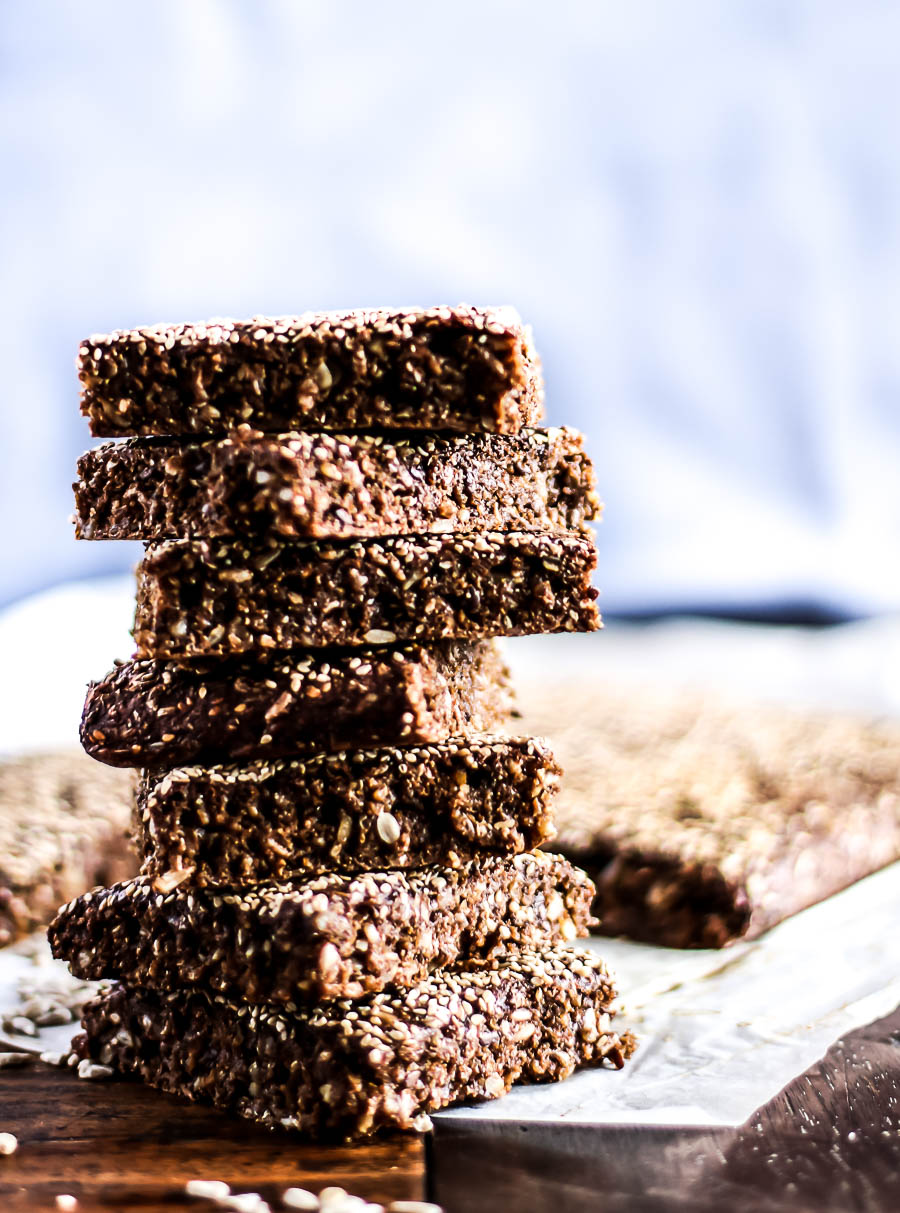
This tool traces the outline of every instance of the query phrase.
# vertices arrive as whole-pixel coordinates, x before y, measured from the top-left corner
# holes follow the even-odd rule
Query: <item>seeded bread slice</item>
[[[436,865],[459,867],[476,857],[530,851],[553,836],[551,807],[561,773],[546,743],[538,738],[473,735],[431,745],[355,750],[239,766],[191,767],[142,774],[136,806],[136,833],[144,870],[162,888],[188,878],[192,884],[239,885],[298,874]]]
[[[221,432],[246,423],[263,432],[310,428],[414,428],[509,432],[540,421],[543,411],[543,384],[530,333],[513,308],[460,306],[423,309],[374,309],[186,324],[157,325],[89,337],[79,348],[78,373],[82,388],[81,406],[95,436],[196,434]]]
[[[597,561],[593,538],[586,534],[476,532],[471,534],[396,537],[338,542],[282,542],[264,538],[253,544],[220,540],[174,541],[152,545],[139,566],[135,637],[139,657],[199,657],[302,646],[357,645],[375,641],[402,642],[567,631],[592,631],[600,626],[591,575]]]
[[[552,845],[591,873],[599,888],[594,908],[602,932],[674,947],[721,947],[736,939],[756,937],[775,924],[892,862],[900,861],[900,724],[890,720],[869,720],[652,687],[606,686],[584,679],[547,689],[543,684],[532,688],[524,721],[528,728],[551,730],[566,775],[555,807],[559,833]]]
[[[69,899],[100,882],[120,880],[133,874],[138,866],[128,838],[135,782],[131,772],[114,771],[91,762],[77,750],[34,754],[0,761],[0,829],[3,841],[0,857],[0,947],[22,935],[48,924],[62,899]]]
[[[77,535],[82,539],[172,539],[273,534],[285,538],[345,538],[484,530],[577,530],[600,515],[592,468],[577,431],[528,429],[516,435],[475,434],[467,436],[308,432],[264,436],[244,428],[225,438],[202,442],[132,439],[91,449],[78,462],[79,479],[75,486]]]
[[[112,978],[158,990],[194,986],[253,1002],[308,1003],[330,998],[360,998],[391,985],[410,986],[442,966],[483,959],[506,945],[542,946],[570,940],[587,932],[594,889],[588,878],[560,857],[536,852],[507,859],[489,858],[458,868],[426,868],[411,872],[387,871],[255,885],[232,891],[182,885],[170,892],[159,891],[147,876],[85,894],[62,908],[48,933],[55,956],[67,960],[76,976],[92,979]]]
[[[560,1081],[578,1068],[608,1063],[619,1069],[635,1047],[631,1034],[618,1035],[612,1028],[614,984],[602,962],[589,954],[558,947],[497,955],[496,965],[433,973],[410,990],[386,992],[357,1002],[337,1001],[307,1011],[236,1003],[185,990],[166,993],[116,986],[85,1007],[82,1034],[73,1042],[76,1054],[135,1076],[167,1092],[206,1102],[263,1124],[300,1130],[306,1137],[358,1139],[386,1129],[427,1130],[428,1114],[454,1103],[500,1097],[517,1081]]]
[[[92,757],[114,766],[158,767],[250,760],[368,745],[438,741],[464,731],[492,731],[505,725],[512,705],[507,670],[493,641],[449,642],[425,647],[302,651],[193,662],[142,660],[122,664],[88,690],[81,728],[82,745]]]

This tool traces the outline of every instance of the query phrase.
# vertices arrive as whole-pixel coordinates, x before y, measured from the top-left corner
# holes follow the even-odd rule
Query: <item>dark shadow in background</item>
[[[659,611],[604,612],[604,618],[609,621],[616,620],[632,623],[653,623],[675,618],[684,619],[689,618],[748,623],[821,628],[857,621],[866,616],[840,611],[814,601],[797,600],[738,609],[732,608],[718,608],[705,605],[696,605],[679,608],[677,612]]]

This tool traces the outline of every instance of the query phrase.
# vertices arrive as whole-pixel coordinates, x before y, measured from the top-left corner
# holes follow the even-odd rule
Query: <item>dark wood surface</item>
[[[82,1082],[68,1072],[37,1065],[28,1068],[0,1070],[0,1130],[14,1133],[20,1141],[16,1154],[0,1158],[0,1211],[54,1209],[56,1194],[69,1193],[79,1198],[78,1212],[198,1213],[201,1203],[185,1198],[184,1185],[191,1178],[224,1179],[236,1191],[256,1191],[272,1201],[288,1186],[296,1185],[316,1191],[332,1184],[381,1204],[396,1199],[422,1199],[424,1191],[424,1153],[421,1138],[399,1135],[362,1146],[312,1146],[285,1132],[270,1132],[236,1118],[158,1093],[135,1082]]]
[[[533,1124],[438,1120],[428,1147],[429,1191],[451,1213],[482,1209],[497,1213],[522,1209],[532,1213],[843,1213],[896,1213],[900,1208],[900,1011],[838,1041],[821,1061],[800,1076],[738,1129],[595,1128],[561,1123]]]

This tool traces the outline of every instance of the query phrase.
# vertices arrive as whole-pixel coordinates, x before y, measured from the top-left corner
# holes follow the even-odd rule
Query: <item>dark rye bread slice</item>
[[[191,767],[142,774],[136,805],[136,835],[144,873],[153,876],[157,887],[174,887],[186,878],[193,884],[235,886],[297,874],[440,865],[454,868],[482,855],[518,853],[536,848],[553,836],[552,805],[561,772],[545,742],[538,738],[471,735],[429,745],[355,750],[239,766]]]
[[[542,683],[521,697],[529,703],[523,719],[527,728],[553,730],[554,748],[566,772],[556,805],[558,835],[552,846],[589,871],[599,887],[594,907],[602,932],[675,947],[721,947],[739,938],[754,938],[780,921],[900,858],[900,724],[735,700],[720,696],[636,686],[603,686],[586,679],[549,689]]]
[[[75,489],[77,535],[84,539],[130,539],[211,538],[273,533],[283,538],[345,538],[484,530],[578,530],[600,513],[593,472],[577,430],[525,430],[517,435],[353,434],[310,432],[264,436],[244,428],[224,438],[202,442],[132,439],[91,449],[79,459]]]
[[[428,647],[327,650],[263,654],[220,660],[181,662],[149,659],[123,663],[88,689],[81,727],[81,742],[89,755],[113,766],[160,767],[247,760],[368,745],[437,741],[460,732],[493,730],[507,721],[512,703],[507,670],[494,641],[448,642]]]
[[[0,762],[0,830],[3,836],[0,857],[0,946],[47,924],[62,902],[101,882],[120,880],[132,875],[139,865],[128,842],[134,795],[134,775],[94,764],[77,750],[32,754]]]
[[[359,998],[391,986],[415,985],[436,968],[487,958],[503,946],[545,946],[587,934],[594,887],[584,875],[559,856],[535,852],[508,859],[488,858],[457,869],[431,867],[410,872],[386,871],[259,884],[233,890],[182,885],[171,892],[158,891],[147,876],[85,894],[62,908],[48,932],[54,955],[68,961],[76,976],[92,979],[112,978],[158,990],[195,986],[252,1002],[308,1003],[331,998]]]
[[[198,992],[176,991],[167,994],[115,985],[85,1007],[82,1034],[72,1043],[76,1055],[140,1078],[165,1092],[209,1103],[265,1125],[297,1130],[309,1138],[360,1139],[385,1129],[428,1130],[428,1115],[454,1103],[502,1097],[516,1081],[560,1081],[579,1068],[607,1063],[619,1069],[635,1047],[630,1033],[619,1035],[612,1029],[614,984],[602,961],[589,954],[558,946],[541,951],[529,949],[497,956],[496,965],[435,972],[407,991],[388,991],[353,1003],[342,999],[307,1011],[230,1002]]]
[[[199,657],[302,646],[350,645],[594,630],[601,626],[590,576],[597,563],[592,535],[533,532],[477,532],[468,534],[396,537],[348,541],[289,542],[261,539],[255,544],[221,540],[175,541],[153,545],[137,569],[137,605],[134,632],[138,657]]]
[[[95,436],[208,434],[233,429],[244,422],[261,431],[304,429],[416,428],[516,433],[522,426],[536,424],[543,416],[543,384],[531,334],[513,308],[460,306],[423,309],[373,309],[154,326],[90,337],[80,345],[78,360],[82,410]]]

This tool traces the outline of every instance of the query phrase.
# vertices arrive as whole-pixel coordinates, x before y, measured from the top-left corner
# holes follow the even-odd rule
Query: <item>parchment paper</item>
[[[503,1100],[444,1114],[520,1120],[562,1119],[577,1123],[736,1126],[818,1059],[841,1035],[893,1011],[900,1003],[900,863],[779,925],[760,939],[718,951],[681,952],[614,940],[593,939],[586,946],[606,959],[617,975],[624,1010],[619,1021],[639,1035],[639,1050],[621,1072],[607,1069],[584,1072],[563,1083],[517,1087]]]

